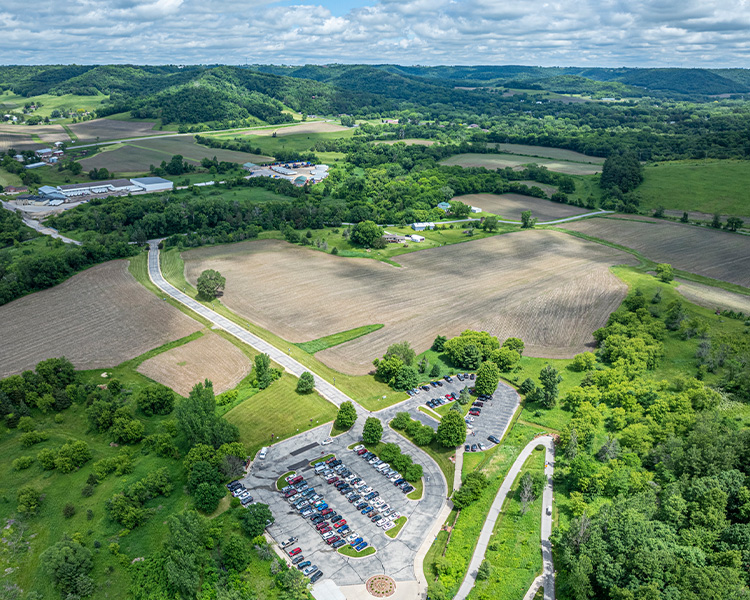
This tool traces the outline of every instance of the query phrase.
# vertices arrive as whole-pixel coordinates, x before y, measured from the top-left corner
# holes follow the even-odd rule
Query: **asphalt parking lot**
[[[445,502],[447,491],[443,478],[436,465],[421,452],[404,443],[403,439],[386,427],[383,436],[383,442],[394,442],[424,468],[424,494],[420,501],[411,501],[389,481],[347,447],[360,440],[363,423],[359,418],[353,430],[337,437],[328,445],[319,445],[327,435],[329,426],[324,426],[270,446],[265,460],[256,459],[250,472],[242,481],[257,501],[268,504],[276,521],[267,531],[280,543],[292,536],[299,538],[290,548],[301,547],[303,555],[324,573],[323,579],[332,579],[337,585],[351,585],[364,583],[371,575],[386,574],[398,581],[412,581],[416,579],[414,571],[414,558],[419,547]],[[288,471],[295,471],[303,476],[336,512],[343,515],[351,529],[376,549],[376,553],[365,558],[352,558],[343,556],[326,544],[309,519],[303,519],[276,488],[276,481]],[[332,486],[316,475],[310,463],[328,454],[336,454],[352,472],[363,479],[408,521],[396,539],[387,538],[384,531],[359,512]]]

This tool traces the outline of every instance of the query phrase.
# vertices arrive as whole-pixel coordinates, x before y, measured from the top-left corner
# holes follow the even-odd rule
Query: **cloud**
[[[321,62],[428,64],[512,64],[602,66],[665,66],[675,64],[698,66],[744,66],[749,48],[746,33],[750,27],[750,0],[452,0],[351,0],[353,7],[343,15],[336,1],[208,0],[38,0],[31,6],[18,0],[0,2],[0,62],[6,64],[43,63],[93,63],[126,62],[148,64],[171,63],[290,63]]]

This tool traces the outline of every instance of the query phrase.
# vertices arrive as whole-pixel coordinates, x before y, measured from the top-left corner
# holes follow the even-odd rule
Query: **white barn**
[[[411,224],[411,228],[416,231],[423,231],[427,229],[434,229],[435,225],[434,222],[424,222],[416,223],[416,222]]]

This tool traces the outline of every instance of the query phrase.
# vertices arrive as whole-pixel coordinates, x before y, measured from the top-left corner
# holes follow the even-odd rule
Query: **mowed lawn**
[[[297,378],[286,373],[268,388],[261,391],[228,412],[224,417],[231,423],[235,424],[240,429],[240,440],[246,447],[250,455],[254,455],[261,447],[270,443],[272,433],[275,440],[288,438],[334,419],[337,413],[336,406],[325,400],[316,393],[301,395],[296,393]]]
[[[737,160],[690,160],[651,164],[644,167],[644,183],[637,189],[642,197],[641,206],[648,209],[654,209],[660,206],[670,209],[701,212],[710,214],[717,212],[726,215],[750,216],[750,162]]]

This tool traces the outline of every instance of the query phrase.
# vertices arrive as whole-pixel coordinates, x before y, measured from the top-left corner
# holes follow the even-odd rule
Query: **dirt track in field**
[[[750,288],[750,237],[706,228],[637,216],[617,218],[598,218],[562,224],[562,228],[576,231],[634,249],[653,261],[672,264],[675,268]]]
[[[731,310],[744,313],[750,316],[750,296],[735,293],[725,290],[685,280],[677,279],[680,284],[676,290],[689,301],[712,310],[717,308]]]
[[[239,348],[221,336],[209,332],[199,338],[155,356],[143,362],[137,369],[142,374],[171,388],[182,396],[187,396],[194,385],[208,379],[213,382],[215,394],[219,394],[235,387],[251,371],[251,362]]]
[[[481,208],[483,211],[499,215],[507,219],[520,221],[522,211],[531,210],[534,217],[541,221],[548,221],[582,214],[588,212],[586,209],[525,195],[512,193],[500,194],[486,194],[473,194],[455,197],[454,200],[459,200],[467,204]]]
[[[498,337],[518,336],[524,339],[529,356],[569,357],[592,346],[592,332],[603,325],[626,293],[626,286],[608,271],[609,265],[635,262],[628,254],[550,231],[528,231],[436,248],[396,257],[402,269],[373,260],[338,257],[273,240],[194,250],[184,253],[187,279],[193,283],[205,268],[217,269],[228,279],[223,301],[237,313],[292,342],[305,341],[379,321],[386,327],[363,337],[316,354],[324,363],[347,373],[364,374],[372,369],[371,360],[382,355],[390,343],[408,339],[418,352],[428,348],[437,334],[453,336],[468,328],[487,330]]]
[[[127,261],[114,261],[90,268],[55,287],[18,299],[0,308],[0,378],[34,368],[37,363],[48,358],[65,356],[79,369],[104,368],[114,366],[167,342],[181,338],[201,328],[199,324],[142,287],[129,273]]]

